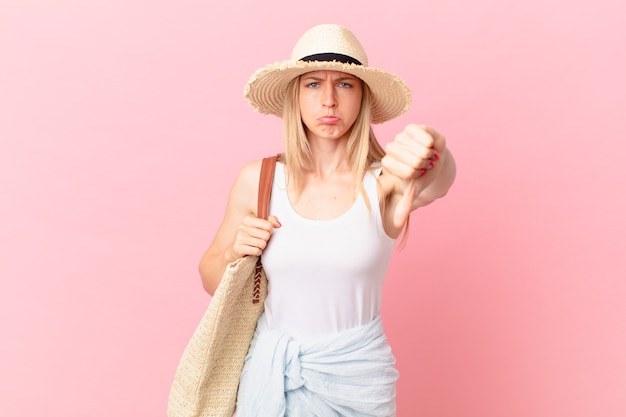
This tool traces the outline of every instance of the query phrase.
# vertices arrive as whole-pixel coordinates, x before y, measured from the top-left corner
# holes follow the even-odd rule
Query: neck
[[[334,172],[348,171],[349,169],[347,158],[347,140],[328,140],[318,139],[316,140],[310,140],[309,143],[312,155],[312,165],[309,171],[314,174],[325,175],[331,174]]]

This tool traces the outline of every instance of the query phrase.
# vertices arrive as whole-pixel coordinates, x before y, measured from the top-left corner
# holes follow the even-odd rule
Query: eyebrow
[[[358,80],[358,77],[348,74],[331,79],[333,80],[331,81],[337,82],[342,81],[349,80],[353,81]],[[317,81],[322,81],[326,79],[326,77],[320,77],[318,76],[305,74],[302,77],[303,80],[309,80],[309,79]]]

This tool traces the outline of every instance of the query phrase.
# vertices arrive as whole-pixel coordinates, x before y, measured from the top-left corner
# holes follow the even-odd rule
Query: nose
[[[322,102],[323,106],[331,108],[337,106],[336,94],[334,86],[332,83],[324,83],[322,94]]]

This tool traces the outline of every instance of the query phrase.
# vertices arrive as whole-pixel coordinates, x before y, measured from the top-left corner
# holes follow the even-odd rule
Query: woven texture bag
[[[205,313],[187,345],[179,362],[169,396],[167,411],[168,417],[232,417],[234,413],[240,376],[258,319],[262,313],[267,292],[267,280],[259,257],[245,256],[228,265]],[[276,159],[276,155],[263,160],[259,185],[258,217],[267,218],[269,201]]]

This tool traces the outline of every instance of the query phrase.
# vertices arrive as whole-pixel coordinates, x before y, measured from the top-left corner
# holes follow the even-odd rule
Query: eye
[[[311,88],[316,88],[320,85],[319,84],[318,82],[311,82],[307,84],[306,83],[306,87]]]
[[[340,82],[339,85],[339,87],[344,88],[348,88],[352,87],[352,84],[348,82]]]

